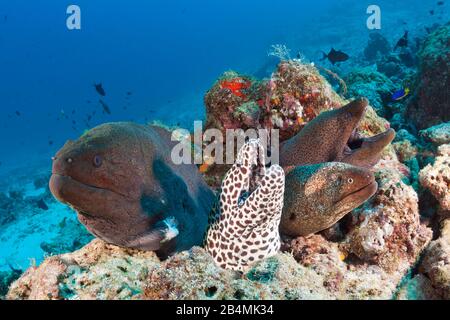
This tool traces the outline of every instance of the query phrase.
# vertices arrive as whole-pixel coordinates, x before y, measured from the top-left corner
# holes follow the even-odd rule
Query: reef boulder
[[[422,186],[430,191],[433,196],[438,200],[441,210],[443,210],[442,215],[445,211],[450,217],[450,144],[440,145],[438,149],[437,156],[433,164],[429,164],[419,172],[419,181]]]
[[[363,261],[378,265],[388,272],[406,272],[416,261],[419,255],[432,238],[432,231],[420,222],[417,194],[412,186],[404,184],[402,175],[394,168],[377,168],[376,176],[379,188],[374,197],[361,207],[353,211],[350,218],[351,222],[346,227],[350,230],[347,235],[344,246],[349,254],[353,254]]]
[[[69,299],[80,300],[103,299],[132,299],[138,297],[143,283],[148,275],[148,270],[158,264],[159,260],[154,253],[122,248],[108,244],[98,239],[96,239],[81,249],[72,253],[49,257],[38,267],[31,267],[22,275],[20,279],[13,283],[6,298],[17,300],[46,300]]]
[[[447,219],[442,222],[441,236],[436,240],[432,241],[424,253],[424,257],[422,263],[420,264],[419,271],[424,275],[429,278],[433,287],[440,296],[444,299],[450,299],[450,223],[450,219]]]
[[[420,131],[419,134],[437,146],[444,144],[450,144],[450,122],[446,122]]]

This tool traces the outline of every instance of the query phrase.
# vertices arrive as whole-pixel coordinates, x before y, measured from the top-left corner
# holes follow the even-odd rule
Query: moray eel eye
[[[93,165],[97,168],[101,167],[101,166],[103,162],[102,157],[98,155],[94,157],[93,161]]]
[[[71,158],[67,158],[67,163],[71,164],[73,161],[73,159]]]
[[[350,178],[346,181],[350,184],[351,184],[355,181],[351,178]]]

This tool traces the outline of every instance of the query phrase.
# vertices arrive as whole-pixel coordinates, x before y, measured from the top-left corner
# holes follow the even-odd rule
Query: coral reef
[[[99,126],[87,132],[76,141],[67,143],[54,157],[50,188],[54,196],[62,202],[68,204],[77,211],[79,219],[93,235],[108,242],[127,247],[166,252],[176,249],[183,250],[202,242],[202,237],[207,227],[207,217],[214,200],[214,196],[194,165],[182,164],[177,166],[171,159],[171,150],[176,144],[170,140],[170,133],[162,128],[153,126],[143,126],[131,123],[111,123]],[[178,231],[170,221],[176,221]]]
[[[448,89],[450,86],[450,79],[448,75],[450,71],[450,25],[449,23],[444,26],[440,27],[428,36],[418,54],[420,62],[419,77],[415,92],[415,97],[408,106],[407,117],[420,129],[426,128],[444,122],[450,121],[450,94]]]
[[[351,217],[352,223],[346,227],[350,229],[345,242],[347,251],[365,262],[370,262],[378,265],[388,272],[406,272],[416,261],[419,255],[431,239],[432,231],[421,223],[418,207],[418,196],[414,189],[402,181],[402,176],[396,169],[385,167],[378,169],[376,174],[379,188],[374,197],[360,208],[353,211]]]
[[[372,106],[380,116],[385,116],[389,114],[390,110],[386,110],[385,107],[391,100],[392,93],[397,89],[394,83],[386,76],[370,67],[366,67],[353,70],[343,78],[347,85],[348,89],[347,97],[353,97],[362,96],[367,98]]]
[[[431,243],[424,253],[424,257],[419,269],[422,274],[429,278],[432,286],[442,299],[450,299],[450,263],[449,259],[450,255],[450,219],[447,219],[442,222],[441,236],[436,240],[431,242]]]
[[[437,146],[445,141],[445,125],[421,131],[421,137],[416,137],[406,130],[401,130],[393,147],[385,147],[394,137],[387,121],[379,117],[373,108],[356,100],[351,124],[341,121],[334,127],[345,132],[344,136],[311,129],[315,136],[335,147],[334,153],[315,149],[319,154],[323,151],[317,162],[340,161],[359,149],[362,155],[347,162],[369,168],[373,173],[379,188],[371,199],[359,208],[326,224],[313,232],[329,227],[318,234],[290,237],[284,235],[281,240],[281,253],[266,255],[247,268],[242,268],[243,274],[221,268],[217,257],[228,258],[219,254],[212,258],[209,245],[204,249],[196,247],[175,254],[161,262],[154,253],[116,247],[97,239],[79,251],[47,258],[39,267],[32,266],[9,290],[7,299],[392,299],[436,299],[448,296],[448,222],[444,219],[441,237],[436,240],[425,250],[432,238],[432,232],[420,219],[417,181],[419,168],[431,160],[433,147],[417,144],[422,137]],[[227,73],[215,83],[205,97],[207,108],[207,128],[281,128],[283,141],[307,135],[309,128],[330,113],[346,113],[345,101],[337,95],[314,66],[296,61],[282,61],[270,79],[261,81],[232,72]],[[445,190],[448,165],[448,144],[441,144],[435,162],[421,170],[420,183],[441,202],[441,214],[446,212],[448,185]],[[253,172],[246,193],[234,195],[229,189],[222,195],[225,200],[228,193],[240,205],[250,200],[262,178]],[[232,233],[224,215],[216,215],[217,235],[224,231],[224,239],[230,239],[225,231]],[[227,166],[208,168],[206,174],[217,177],[216,182],[221,180]],[[353,165],[341,164],[318,164],[317,167],[338,166],[345,169],[341,178],[346,177]],[[289,174],[313,168],[295,163],[288,167]],[[374,101],[384,108],[383,94],[374,88]],[[332,189],[338,177],[334,176],[321,181]],[[43,243],[43,248],[56,253],[60,247]],[[233,223],[238,211],[226,209]],[[424,250],[424,258],[417,269],[413,268]],[[284,195],[294,194],[294,188],[288,186]],[[262,215],[258,214],[243,225],[249,225]],[[385,79],[371,73],[373,82]],[[359,76],[356,72],[353,76],[356,89]],[[233,182],[242,184],[239,189],[247,184],[246,180]],[[392,111],[403,117],[401,109]],[[22,198],[20,192],[9,196]],[[349,211],[358,205],[353,204],[344,211]],[[351,177],[353,186],[357,185],[355,178]],[[324,199],[332,199],[329,192]],[[354,83],[349,79],[351,91]]]
[[[206,128],[216,128],[220,130],[238,128],[246,129],[263,127],[268,129],[275,128],[280,129],[280,137],[281,141],[288,139],[297,133],[307,123],[322,111],[338,107],[344,102],[332,89],[326,80],[322,77],[314,66],[302,63],[297,60],[281,61],[270,80],[260,81],[231,72],[225,73],[205,95],[205,101],[207,117]],[[236,96],[233,92],[222,87],[221,82],[236,78],[240,78],[252,83],[245,97]]]
[[[436,146],[438,146],[444,144],[450,144],[450,122],[446,122],[441,124],[440,124],[420,131],[419,134],[425,138],[430,141]]]
[[[205,248],[211,255],[216,263],[223,268],[239,271],[244,271],[256,262],[276,254],[280,248],[280,242],[279,227],[283,205],[284,185],[284,171],[279,165],[273,165],[265,170],[264,149],[258,140],[251,140],[240,149],[236,162],[223,180],[219,208],[214,214],[207,236]],[[254,167],[260,168],[256,174]]]
[[[438,147],[438,152],[434,163],[428,165],[419,172],[419,180],[422,186],[430,191],[439,202],[441,210],[443,210],[442,215],[445,211],[450,217],[450,144],[445,144]]]
[[[49,257],[38,267],[31,267],[10,288],[7,299],[53,300],[58,299],[138,299],[143,282],[146,278],[149,270],[160,262],[154,252],[146,252],[130,249],[126,249],[107,244],[97,238],[77,252]]]
[[[48,258],[40,267],[32,267],[18,280],[12,284],[7,299],[167,299],[171,300],[196,299],[234,300],[263,299],[390,299],[395,296],[397,284],[403,275],[401,272],[388,273],[378,266],[374,265],[348,262],[338,244],[329,242],[318,234],[308,238],[300,237],[285,245],[284,250],[292,253],[281,253],[257,263],[243,275],[239,275],[233,271],[221,269],[204,249],[197,247],[179,253],[160,263],[153,253],[115,247],[97,239],[78,252]]]

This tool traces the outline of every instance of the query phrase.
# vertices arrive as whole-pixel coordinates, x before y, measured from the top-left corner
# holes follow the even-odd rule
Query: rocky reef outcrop
[[[107,244],[100,240],[96,239],[81,249],[72,253],[49,257],[38,267],[31,267],[21,276],[20,280],[13,283],[6,298],[19,300],[23,299],[40,300],[71,299],[136,299],[141,291],[142,282],[146,279],[149,269],[160,262],[154,252],[147,252],[130,249],[125,249],[112,245]]]
[[[284,141],[292,137],[307,123],[322,111],[339,107],[344,102],[334,91],[330,85],[320,74],[314,66],[289,59],[280,63],[269,80],[260,80],[251,78],[232,71],[226,72],[212,87],[205,95],[205,101],[207,118],[205,128],[216,128],[221,130],[239,128],[245,130],[249,128],[276,128],[280,130],[280,140]],[[237,85],[242,81],[249,82],[248,87],[239,91],[233,90],[229,83]]]
[[[402,175],[392,168],[387,167],[378,169],[376,174],[379,188],[375,196],[367,203],[352,212],[351,220],[347,228],[351,229],[347,236],[344,246],[350,254],[354,255],[363,261],[374,263],[389,272],[405,273],[418,259],[419,255],[432,238],[432,231],[421,223],[418,205],[418,196],[413,188],[402,181]]]
[[[429,164],[419,172],[419,180],[422,186],[430,191],[433,196],[438,200],[440,208],[440,212],[442,216],[450,217],[450,144],[445,144],[438,147],[437,155],[433,164]]]
[[[426,128],[450,120],[450,90],[447,89],[450,87],[450,77],[448,76],[450,72],[450,24],[449,23],[434,31],[427,37],[418,54],[420,62],[420,68],[414,98],[408,106],[407,117],[420,129]]]
[[[424,253],[424,257],[419,269],[421,273],[427,277],[438,296],[444,299],[450,299],[450,262],[449,258],[450,256],[450,219],[447,219],[442,222],[441,234],[439,238],[431,243]]]

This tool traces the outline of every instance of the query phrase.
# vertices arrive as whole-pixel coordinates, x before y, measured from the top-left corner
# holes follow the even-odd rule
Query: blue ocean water
[[[0,151],[0,185],[2,192],[23,187],[31,193],[40,191],[23,185],[23,178],[50,168],[50,158],[67,140],[76,138],[86,130],[104,122],[129,120],[142,123],[157,120],[190,128],[193,122],[204,118],[203,96],[219,75],[230,69],[259,76],[278,61],[267,55],[272,44],[285,44],[294,56],[299,52],[310,61],[319,62],[323,51],[327,52],[332,48],[343,50],[352,57],[342,68],[349,68],[366,46],[370,31],[366,25],[368,5],[380,5],[382,17],[381,33],[393,44],[408,30],[412,39],[426,34],[425,27],[448,22],[450,2],[438,7],[436,0],[367,1],[363,0],[321,0],[311,1],[289,0],[274,1],[264,0],[170,0],[135,1],[77,0],[70,2],[51,0],[32,1],[18,0],[12,1],[0,0]],[[43,253],[39,248],[43,237],[59,236],[43,224],[58,225],[63,217],[75,216],[68,211],[52,220],[51,213],[69,210],[56,203],[46,216],[36,222],[17,225],[15,231],[8,230],[8,239],[26,228],[32,229],[41,223],[42,233],[23,242],[22,255],[15,260],[23,268],[27,258],[42,259]],[[72,3],[81,8],[81,30],[68,30],[66,26],[67,8]],[[10,259],[19,251],[7,251],[12,247],[4,241],[0,246],[0,258]],[[101,83],[107,95],[102,99],[94,89],[95,83]],[[112,114],[104,113],[99,98],[109,106]]]

